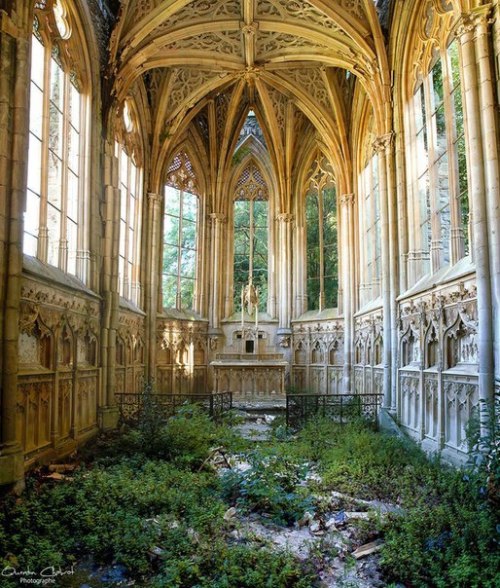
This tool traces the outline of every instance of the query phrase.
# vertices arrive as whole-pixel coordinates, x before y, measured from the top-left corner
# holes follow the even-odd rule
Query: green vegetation
[[[122,564],[138,586],[169,587],[312,587],[321,585],[313,568],[323,558],[325,549],[335,552],[328,535],[317,542],[307,565],[291,554],[256,539],[242,540],[237,531],[241,516],[266,523],[293,526],[307,511],[322,517],[332,513],[327,498],[334,491],[359,499],[384,501],[393,505],[394,512],[359,522],[360,537],[384,539],[380,562],[387,581],[414,587],[492,587],[500,585],[500,565],[498,503],[498,456],[492,449],[475,471],[449,469],[436,460],[430,462],[414,444],[383,435],[361,423],[340,427],[321,418],[311,421],[293,437],[277,419],[271,440],[257,444],[240,439],[228,424],[216,425],[195,407],[185,407],[164,426],[151,416],[139,428],[101,438],[88,452],[77,470],[63,482],[49,482],[36,472],[28,479],[28,487],[22,498],[6,497],[0,509],[0,567],[11,566],[36,570],[52,565],[64,568],[89,556],[99,565]],[[239,466],[218,474],[210,457],[215,447],[225,447],[225,455],[238,455]],[[17,581],[2,578],[2,586],[18,586]],[[239,517],[227,514],[234,505]],[[499,440],[491,439],[488,444],[493,449]],[[309,480],[311,470],[320,475]],[[353,557],[346,558],[355,566]]]

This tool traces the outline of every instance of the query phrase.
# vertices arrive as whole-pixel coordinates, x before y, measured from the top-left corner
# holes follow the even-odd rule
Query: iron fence
[[[165,420],[177,412],[182,406],[191,405],[197,405],[207,412],[213,420],[219,421],[223,415],[232,408],[232,392],[223,392],[219,393],[194,394],[161,394],[139,393],[116,393],[115,395],[120,414],[121,421],[131,425],[138,422],[147,414],[154,414],[156,418]]]
[[[383,394],[294,394],[287,394],[286,401],[286,417],[287,427],[298,428],[314,415],[328,418],[340,424],[345,424],[361,417],[366,420],[376,422],[379,409],[382,403]]]

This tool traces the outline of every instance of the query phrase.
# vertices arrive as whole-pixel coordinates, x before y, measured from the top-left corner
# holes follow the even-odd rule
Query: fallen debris
[[[65,472],[72,472],[77,468],[77,464],[50,464],[48,467],[49,471],[58,473]]]
[[[357,560],[377,552],[381,550],[384,543],[381,539],[374,541],[364,545],[356,549],[351,555]]]

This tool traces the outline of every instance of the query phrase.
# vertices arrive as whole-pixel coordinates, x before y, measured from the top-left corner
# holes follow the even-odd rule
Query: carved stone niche
[[[74,344],[74,339],[73,334],[68,326],[69,325],[64,325],[58,339],[58,351],[57,355],[58,363],[58,367],[69,368],[73,367],[74,358],[73,354]]]
[[[329,365],[341,365],[343,362],[343,351],[341,346],[339,340],[336,340],[331,346],[329,352]]]
[[[436,366],[438,366],[439,362],[440,354],[438,337],[435,328],[432,326],[428,333],[426,338],[425,351],[425,369],[430,368]]]
[[[404,366],[416,365],[420,364],[421,360],[421,353],[419,341],[418,337],[414,329],[410,328],[402,339],[402,358],[401,365]]]
[[[18,343],[19,351],[19,357],[21,369],[25,366],[35,367],[42,367],[48,369],[52,369],[52,360],[53,338],[51,332],[37,320],[29,329],[24,329],[21,331]]]
[[[77,340],[77,363],[80,365],[84,365],[97,366],[97,338],[90,332],[80,335]]]
[[[461,320],[455,327],[449,330],[445,341],[446,347],[445,351],[446,363],[445,369],[459,368],[470,369],[478,366],[478,355],[477,334],[475,330],[466,327]]]
[[[296,346],[295,353],[295,364],[299,365],[303,365],[307,364],[307,356],[304,343],[300,340]]]
[[[171,350],[166,341],[162,341],[159,346],[157,357],[157,361],[159,365],[170,365],[172,362],[172,355]]]
[[[120,366],[124,366],[125,364],[125,345],[123,340],[121,337],[117,336],[116,341],[116,364]]]
[[[383,349],[383,343],[382,338],[381,336],[377,336],[374,342],[373,355],[373,365],[378,365],[382,363]]]
[[[194,365],[205,365],[205,348],[202,342],[200,341],[199,340],[195,346],[194,353]]]
[[[323,364],[324,362],[324,355],[323,351],[322,346],[319,340],[317,340],[313,346],[312,352],[311,355],[311,363],[314,364]]]

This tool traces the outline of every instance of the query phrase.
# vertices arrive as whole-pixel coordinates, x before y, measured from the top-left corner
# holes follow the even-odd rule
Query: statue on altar
[[[251,316],[253,314],[254,306],[258,306],[258,294],[256,289],[252,282],[252,278],[250,278],[249,283],[244,287],[243,294],[243,302],[242,309],[245,308],[247,313]]]

